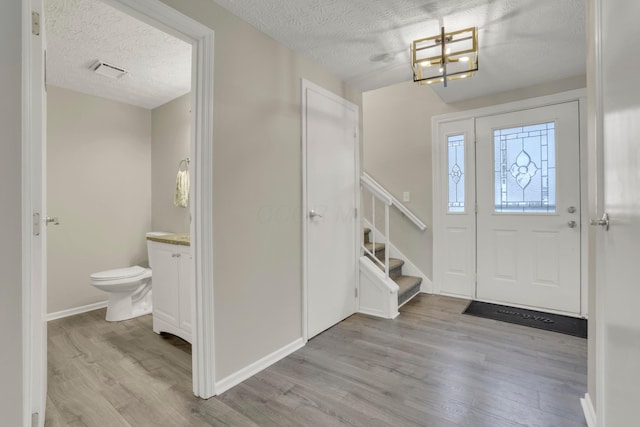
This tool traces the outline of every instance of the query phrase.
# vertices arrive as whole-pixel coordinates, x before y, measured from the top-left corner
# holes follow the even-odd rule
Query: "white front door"
[[[597,239],[596,314],[596,397],[597,425],[605,427],[625,427],[639,424],[638,404],[640,400],[640,317],[637,312],[640,295],[639,265],[640,255],[640,89],[637,79],[637,71],[640,60],[629,52],[635,48],[640,35],[640,27],[634,24],[634,19],[640,15],[640,2],[626,2],[623,7],[617,2],[597,1],[600,19],[600,37],[601,92],[597,94],[597,102],[602,108],[596,127],[603,130],[603,138],[597,142],[603,144],[603,169],[598,169],[596,175],[603,181],[603,192],[597,195],[603,209],[598,212],[598,219],[606,212],[609,216],[610,228],[600,227],[596,232]]]
[[[306,226],[306,247],[305,254],[307,281],[307,339],[314,336],[354,313],[356,308],[356,298],[357,254],[356,250],[357,234],[356,204],[358,143],[357,139],[358,111],[356,106],[308,82],[303,82],[303,130],[306,143],[306,210],[303,215]]]
[[[580,185],[579,124],[578,101],[481,118],[476,121],[477,244],[477,299],[482,300],[576,314],[580,314]]]

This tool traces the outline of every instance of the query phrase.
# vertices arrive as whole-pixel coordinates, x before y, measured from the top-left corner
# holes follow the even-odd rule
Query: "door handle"
[[[323,216],[315,211],[316,210],[311,210],[309,213],[309,218],[312,219],[316,217],[322,218]]]
[[[605,212],[602,217],[601,219],[591,219],[590,221],[590,225],[595,226],[603,226],[605,229],[605,231],[608,231],[610,222],[609,221],[609,217],[607,213]]]
[[[59,225],[60,223],[58,218],[56,217],[51,217],[47,216],[45,219],[45,223],[48,225],[52,223],[54,225]]]
[[[568,226],[571,228],[576,228],[577,224],[577,222],[572,220],[568,222]]]

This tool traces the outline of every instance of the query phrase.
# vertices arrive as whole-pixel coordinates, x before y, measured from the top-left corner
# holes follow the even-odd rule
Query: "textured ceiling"
[[[431,86],[447,103],[517,88],[584,74],[586,70],[585,0],[280,0],[212,0],[293,50],[313,60],[359,89],[370,90],[413,79],[409,65],[408,47],[412,40],[437,34],[442,24],[449,31],[475,26],[479,27],[479,72],[471,79],[451,82],[447,88],[437,85]]]
[[[47,80],[49,84],[150,109],[154,108],[189,92],[191,87],[191,45],[125,14],[97,0],[45,0],[45,11],[47,42]],[[128,70],[128,74],[118,80],[96,74],[89,68],[97,59]]]

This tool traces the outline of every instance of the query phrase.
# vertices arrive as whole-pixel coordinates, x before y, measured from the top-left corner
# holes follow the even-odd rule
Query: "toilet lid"
[[[139,266],[134,266],[130,267],[110,270],[96,273],[90,275],[90,279],[98,281],[103,280],[111,280],[124,279],[138,276],[144,273],[147,270]]]

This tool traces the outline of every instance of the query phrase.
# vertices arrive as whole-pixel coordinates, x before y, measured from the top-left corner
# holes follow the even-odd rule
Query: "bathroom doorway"
[[[192,236],[191,242],[194,258],[192,294],[196,296],[193,317],[192,369],[194,395],[206,398],[213,395],[213,325],[212,319],[213,296],[211,267],[200,262],[201,257],[210,258],[212,249],[211,225],[211,168],[212,112],[213,32],[156,0],[104,0],[111,6],[130,17],[137,18],[156,28],[160,28],[190,45],[191,87],[192,96],[181,104],[189,104],[188,122],[192,131],[187,143],[192,182],[190,206],[185,217],[189,219],[186,232]],[[31,93],[25,94],[25,100],[31,113],[28,123],[32,136],[26,143],[32,156],[25,160],[25,170],[31,171],[31,181],[44,183],[41,187],[33,186],[26,191],[30,211],[34,211],[34,231],[24,246],[31,252],[31,271],[40,274],[32,274],[26,319],[25,338],[31,342],[32,361],[27,368],[32,379],[29,385],[30,410],[38,424],[42,425],[46,398],[46,382],[47,254],[47,223],[51,232],[56,220],[50,220],[58,215],[59,226],[65,223],[65,217],[47,208],[47,143],[46,138],[47,96],[67,102],[72,98],[83,98],[82,94],[70,90],[50,87],[48,92],[40,82],[44,81],[44,62],[33,59],[24,70],[31,76]],[[86,144],[75,147],[72,158],[65,156],[61,159],[69,165],[79,163],[79,172],[69,174],[65,191],[78,196],[80,189],[97,190],[99,184],[86,182],[81,171],[91,169],[91,165],[83,160],[83,155],[95,148],[97,143],[89,133],[84,136]],[[101,157],[102,163],[113,166],[102,170],[102,182],[117,181],[114,177],[124,174],[124,169],[142,169],[135,172],[144,174],[145,168],[135,161],[143,158],[145,149],[139,144],[132,159]],[[49,120],[61,121],[59,130],[77,123],[78,115],[87,111],[80,103],[73,108],[60,107],[60,111],[49,111]],[[30,46],[23,47],[32,58],[45,57],[46,26],[42,25],[38,34],[34,30]],[[126,223],[131,206],[138,200],[129,194],[119,200],[122,224]],[[132,236],[120,239],[112,235],[105,238],[112,247],[126,246],[137,240],[144,242],[144,232],[141,237]],[[73,222],[81,222],[80,229],[87,230],[101,226],[95,215],[89,214]],[[41,0],[27,0],[33,11],[46,20],[46,3]],[[109,203],[104,197],[92,202],[85,200],[97,213]],[[128,259],[134,262],[146,259],[146,251],[138,248],[137,253]],[[121,184],[111,189],[117,199],[123,192]],[[115,110],[116,122],[123,120],[127,112]],[[76,264],[83,264],[85,254],[76,254]],[[98,102],[96,95],[82,101],[91,104]],[[57,311],[73,315],[73,309],[65,308]],[[150,196],[145,206],[151,211],[152,202]],[[134,186],[135,177],[124,182]],[[176,174],[178,165],[177,161],[171,173]],[[51,24],[67,25],[63,20]],[[113,46],[114,52],[124,47]],[[137,194],[144,190],[136,187]],[[150,218],[146,226],[152,227]],[[210,284],[203,288],[202,283]]]
[[[103,307],[108,293],[87,285],[87,278],[94,273],[133,266],[148,267],[145,234],[151,231],[189,234],[189,203],[182,207],[173,206],[178,166],[190,158],[191,44],[155,28],[99,0],[44,0],[47,40],[47,216],[57,219],[47,225],[47,311],[49,320]]]

